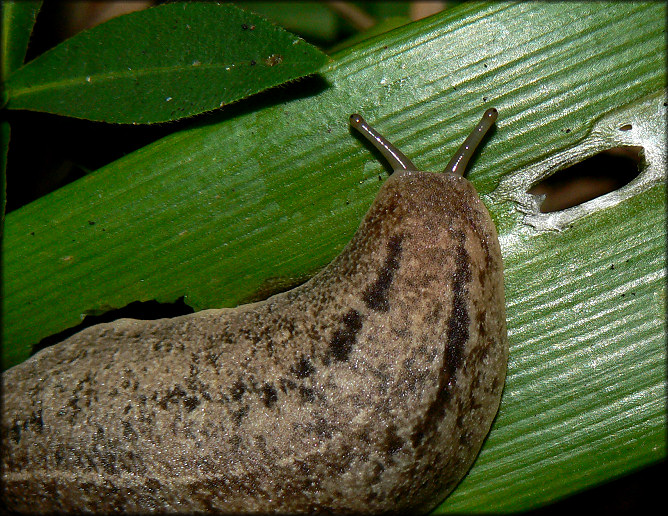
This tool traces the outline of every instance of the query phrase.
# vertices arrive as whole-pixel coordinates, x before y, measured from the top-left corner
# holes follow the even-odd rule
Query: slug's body
[[[507,349],[501,254],[494,225],[471,184],[461,176],[398,170],[386,181],[350,244],[327,268],[300,287],[255,304],[153,321],[123,320],[91,327],[4,373],[2,434],[4,498],[10,508],[23,511],[161,511],[254,513],[427,511],[439,503],[464,475],[475,458],[497,410],[505,376]]]

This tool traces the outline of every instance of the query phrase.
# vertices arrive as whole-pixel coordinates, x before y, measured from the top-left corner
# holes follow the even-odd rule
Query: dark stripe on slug
[[[262,389],[262,394],[261,396],[265,406],[268,408],[272,408],[278,399],[276,390],[273,385],[266,382]]]
[[[428,408],[421,422],[416,427],[412,435],[412,441],[414,448],[419,445],[427,434],[432,433],[437,427],[445,412],[446,405],[450,398],[450,391],[456,382],[456,374],[463,361],[463,354],[466,343],[469,338],[469,328],[470,320],[467,301],[468,293],[468,285],[471,280],[470,258],[465,248],[466,235],[459,231],[454,234],[455,240],[459,242],[456,248],[455,263],[456,268],[453,278],[453,305],[450,318],[447,325],[446,346],[443,355],[443,362],[439,375],[437,392],[434,400]]]
[[[401,253],[402,247],[403,235],[395,235],[390,238],[387,245],[387,255],[382,267],[378,272],[378,276],[376,280],[363,294],[363,298],[368,308],[382,312],[388,312],[390,307],[387,294],[394,278],[394,275],[400,264],[399,258]]]
[[[358,311],[351,309],[342,317],[343,327],[336,331],[329,345],[330,352],[337,361],[347,361],[349,355],[357,338],[358,333],[362,327],[362,316]]]
[[[246,385],[244,383],[240,377],[232,387],[231,391],[232,399],[236,401],[240,401],[247,389]]]
[[[396,425],[392,424],[386,429],[386,433],[384,443],[383,443],[385,451],[387,455],[393,455],[399,451],[400,451],[404,444],[404,440],[398,435]]]
[[[469,337],[469,328],[470,320],[468,310],[468,285],[471,281],[470,258],[464,246],[467,236],[462,232],[457,232],[457,238],[459,242],[455,259],[456,269],[453,287],[453,306],[452,315],[448,323],[447,342],[447,360],[445,364],[449,375],[453,376],[461,364],[464,347]]]
[[[315,368],[312,364],[308,357],[302,355],[296,365],[292,366],[291,370],[295,375],[298,379],[302,379],[306,378],[312,374],[315,370]]]
[[[311,403],[315,401],[315,392],[313,388],[309,388],[304,386],[299,386],[299,392],[300,398],[302,403]]]

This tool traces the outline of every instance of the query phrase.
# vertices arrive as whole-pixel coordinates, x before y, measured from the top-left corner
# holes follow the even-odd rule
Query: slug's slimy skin
[[[351,242],[330,265],[304,285],[263,301],[234,309],[208,310],[187,316],[151,321],[123,320],[93,326],[39,353],[3,374],[2,462],[3,500],[11,510],[39,512],[60,511],[89,512],[210,511],[236,513],[307,513],[325,511],[340,513],[427,511],[440,502],[464,476],[475,458],[497,412],[506,371],[507,345],[501,254],[495,227],[472,185],[460,175],[417,172],[404,155],[395,153],[400,168],[385,182]],[[354,116],[350,122],[391,154],[397,150],[375,133],[364,132],[362,117]],[[458,162],[469,159],[470,148]]]

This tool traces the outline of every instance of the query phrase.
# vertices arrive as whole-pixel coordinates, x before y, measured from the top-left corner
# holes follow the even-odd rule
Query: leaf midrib
[[[139,70],[122,70],[106,73],[96,73],[84,75],[78,75],[38,85],[32,84],[24,87],[12,88],[11,80],[7,84],[7,90],[11,101],[26,95],[35,94],[50,90],[57,90],[80,85],[85,83],[98,85],[125,79],[140,79],[157,77],[173,73],[194,72],[202,70],[211,70],[225,72],[233,72],[232,68],[249,63],[246,60],[237,62],[217,63],[201,63],[196,65],[170,66],[143,68]],[[307,61],[293,60],[287,65],[304,65]],[[257,65],[263,66],[260,61]],[[284,62],[279,66],[285,66]]]

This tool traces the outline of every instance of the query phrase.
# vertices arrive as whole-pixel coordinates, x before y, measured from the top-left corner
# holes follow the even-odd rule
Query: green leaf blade
[[[0,70],[0,80],[5,81],[13,71],[21,67],[24,61],[31,33],[43,1],[21,1],[3,0],[2,3],[0,51],[0,62],[2,66]]]
[[[114,123],[155,123],[179,119],[215,109],[281,83],[313,73],[326,62],[327,56],[308,43],[257,16],[229,5],[188,2],[162,5],[116,18],[73,37],[29,63],[12,75],[7,83],[8,109],[27,109]]]
[[[11,73],[22,65],[26,54],[31,33],[37,16],[41,7],[42,1],[16,1],[6,0],[1,2],[0,15],[0,107],[4,107],[7,99],[4,82]],[[4,231],[4,225],[6,202],[6,176],[7,156],[11,132],[9,122],[3,117],[0,123],[0,242]]]
[[[4,233],[4,228],[6,204],[6,176],[7,156],[11,132],[10,124],[5,120],[0,120],[0,211],[0,244],[2,241]]]

